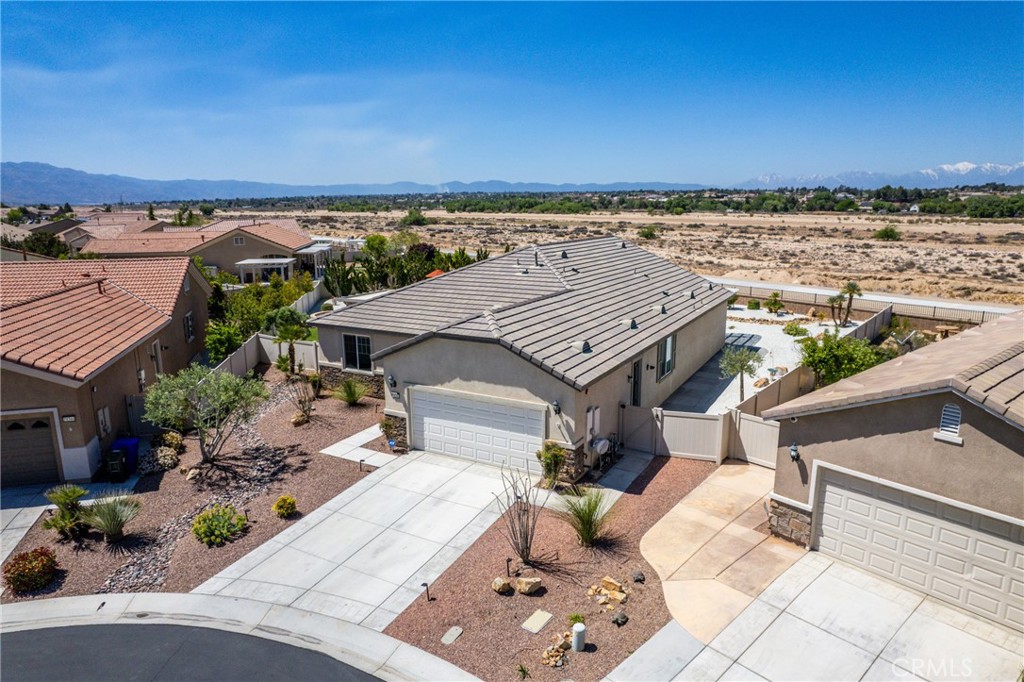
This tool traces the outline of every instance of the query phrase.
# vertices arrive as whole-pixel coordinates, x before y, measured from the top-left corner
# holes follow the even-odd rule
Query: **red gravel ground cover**
[[[148,588],[181,593],[192,589],[324,503],[372,471],[368,466],[361,473],[357,463],[319,454],[322,448],[379,422],[380,401],[365,397],[361,406],[352,409],[336,399],[326,398],[318,401],[313,422],[296,428],[289,421],[296,408],[286,401],[257,419],[257,432],[269,446],[289,449],[267,488],[244,504],[251,522],[244,536],[222,547],[208,548],[187,531],[169,550],[169,559],[152,560],[167,566],[164,584]],[[117,545],[106,545],[98,533],[89,532],[81,543],[59,542],[55,532],[42,528],[42,519],[38,520],[11,555],[41,546],[53,548],[62,569],[56,581],[39,592],[19,597],[4,589],[2,602],[97,593],[109,577],[134,559],[145,556],[154,549],[162,526],[194,511],[222,491],[212,477],[189,482],[177,469],[141,478],[135,489],[143,507],[139,516],[126,526],[126,539]],[[253,464],[253,456],[241,452],[237,442],[229,442],[221,458],[226,467],[244,471]],[[281,494],[291,494],[297,501],[299,513],[287,520],[279,519],[270,508]],[[198,442],[189,437],[179,466],[187,468],[199,463]],[[273,369],[265,377],[272,386],[281,380]],[[144,574],[155,564],[147,560],[137,569]]]
[[[675,458],[656,458],[613,507],[611,526],[616,542],[611,546],[593,550],[580,547],[571,528],[552,512],[544,511],[537,526],[533,555],[558,555],[551,569],[523,569],[521,574],[541,576],[545,587],[533,595],[498,596],[490,587],[493,578],[505,575],[505,558],[513,555],[502,533],[501,519],[490,528],[430,587],[431,602],[418,598],[384,632],[439,656],[485,680],[518,680],[517,665],[525,665],[532,680],[600,680],[670,620],[658,575],[641,556],[638,543],[646,531],[717,467],[713,463]],[[549,668],[541,663],[541,652],[553,642],[553,636],[569,629],[567,617],[575,612],[586,616],[588,651],[567,654],[563,668]],[[587,588],[607,575],[621,581],[631,592],[625,605],[611,612],[587,596]],[[534,636],[520,626],[537,608],[554,614],[550,623]],[[451,646],[440,643],[448,628],[458,625],[465,631]],[[623,611],[630,619],[621,629],[611,622],[612,614]],[[645,583],[634,583],[631,575],[638,570],[644,573]]]

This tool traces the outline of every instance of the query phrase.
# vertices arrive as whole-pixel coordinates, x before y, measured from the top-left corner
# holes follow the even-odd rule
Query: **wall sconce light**
[[[386,379],[388,386],[393,389],[397,386],[397,383],[393,376],[389,374]]]
[[[556,400],[551,403],[551,405],[552,409],[555,415],[560,415],[561,413],[561,407],[558,401]]]
[[[655,366],[651,364],[647,364],[646,367],[647,371],[656,369],[655,368]]]
[[[800,459],[797,442],[796,444],[795,440],[790,447],[790,457],[793,462],[798,462]]]
[[[165,345],[161,345],[161,350],[163,351],[167,351],[171,348],[170,347]]]

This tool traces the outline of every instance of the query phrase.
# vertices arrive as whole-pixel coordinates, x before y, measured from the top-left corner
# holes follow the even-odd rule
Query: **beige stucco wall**
[[[238,269],[235,264],[243,259],[268,257],[292,257],[292,250],[249,234],[228,233],[225,237],[217,239],[194,250],[191,254],[201,256],[204,266],[214,266],[232,273],[238,275]],[[245,240],[245,245],[234,245],[234,236],[242,236]],[[298,263],[293,264],[297,270]]]
[[[777,494],[801,503],[810,503],[809,477],[815,460],[820,460],[1017,518],[1024,518],[1024,432],[950,392],[801,417],[796,422],[786,419],[781,420],[774,489]],[[964,441],[962,446],[935,440],[932,435],[937,431],[942,407],[947,403],[956,403],[962,410],[960,434]],[[791,461],[789,450],[792,442],[798,443],[801,461],[797,465]]]
[[[549,405],[557,399],[563,413],[556,416],[549,407],[547,414],[546,438],[570,444],[577,439],[574,422],[576,390],[495,343],[433,338],[382,358],[381,365],[384,373],[392,375],[397,383],[398,400],[389,391],[386,397],[386,409],[391,413],[407,415],[408,387],[422,385]]]
[[[165,373],[173,373],[188,365],[194,357],[203,351],[208,317],[208,296],[205,288],[205,281],[200,281],[198,276],[190,266],[188,275],[190,282],[189,292],[180,295],[173,311],[173,319],[170,325],[160,332],[159,336],[162,346],[168,346],[168,350],[162,351],[163,368]],[[190,343],[186,339],[183,321],[188,311],[193,312],[195,332],[195,339]],[[147,381],[151,381],[153,376],[147,368]]]
[[[370,337],[371,354],[381,351],[409,338],[409,335],[354,329],[342,328],[330,326],[319,326],[318,339],[323,354],[329,362],[341,366],[343,362],[343,353],[344,349],[343,340],[344,334],[354,334]],[[374,368],[378,367],[375,361]]]

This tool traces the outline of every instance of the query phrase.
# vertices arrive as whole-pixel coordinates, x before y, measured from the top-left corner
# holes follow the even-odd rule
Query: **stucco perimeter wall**
[[[420,385],[548,405],[557,400],[563,413],[556,416],[550,408],[547,412],[546,438],[565,443],[573,443],[577,436],[574,429],[576,390],[495,343],[432,338],[384,357],[380,363],[385,374],[395,377],[399,399],[394,397],[392,391],[387,392],[385,409],[394,414],[408,415],[409,387]]]
[[[799,417],[797,422],[781,419],[774,493],[798,502],[812,504],[809,478],[815,461],[819,460],[1017,518],[1024,518],[1024,432],[950,392],[936,394]],[[935,440],[942,408],[947,402],[959,405],[962,412],[960,431],[963,446]],[[795,465],[791,460],[789,450],[792,442],[797,442],[801,461]]]

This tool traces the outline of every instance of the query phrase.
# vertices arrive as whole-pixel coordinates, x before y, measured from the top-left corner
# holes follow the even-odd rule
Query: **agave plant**
[[[367,392],[366,385],[355,379],[349,378],[344,380],[334,392],[335,397],[342,400],[350,407],[355,406],[364,397]]]
[[[124,526],[138,516],[141,509],[141,503],[135,495],[117,490],[110,490],[99,495],[93,504],[83,512],[83,518],[88,525],[103,533],[105,541],[109,543],[115,543],[124,538]]]

